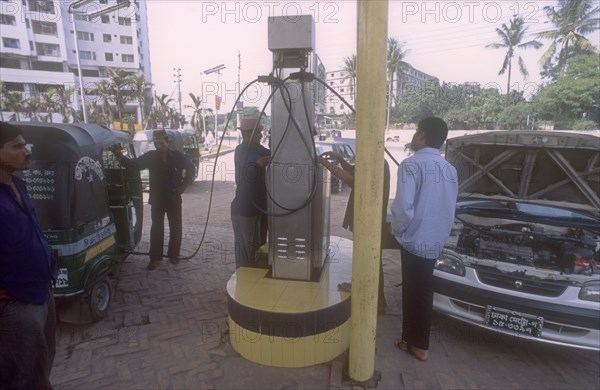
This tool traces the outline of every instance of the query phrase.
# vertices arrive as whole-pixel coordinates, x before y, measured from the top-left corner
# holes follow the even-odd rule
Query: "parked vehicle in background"
[[[320,155],[326,152],[334,152],[340,154],[345,160],[351,164],[354,164],[355,157],[355,153],[353,147],[349,143],[334,141],[316,141],[315,144],[317,155]],[[343,182],[339,179],[333,175],[331,175],[331,186],[332,192],[336,193],[341,191],[343,187]],[[339,166],[339,162],[332,160],[329,161],[334,164]]]
[[[472,135],[449,139],[446,157],[458,170],[459,192],[455,223],[449,240],[435,266],[435,284],[434,307],[439,312],[469,323],[520,338],[600,351],[600,181],[600,138],[582,134],[537,131],[521,132],[504,131]]]
[[[335,141],[336,139],[341,138],[341,131],[339,130],[320,130],[319,133],[319,141]]]
[[[170,129],[166,129],[169,137],[169,149],[177,150],[187,155],[193,163],[195,167],[194,180],[198,175],[200,156],[200,149],[199,138],[195,130],[191,129],[176,130]],[[136,155],[140,156],[148,151],[155,150],[154,144],[152,139],[154,130],[142,130],[135,134],[133,140]],[[147,188],[149,180],[149,173],[147,169],[140,172],[144,188]]]
[[[112,297],[112,287],[110,279],[141,239],[143,216],[142,189],[139,172],[134,168],[121,165],[109,149],[120,143],[130,155],[134,154],[130,135],[125,132],[112,130],[96,124],[51,124],[11,122],[21,128],[32,151],[30,169],[22,173],[41,225],[58,263],[59,273],[54,289],[60,319],[68,322],[79,323],[99,320],[106,316]]]

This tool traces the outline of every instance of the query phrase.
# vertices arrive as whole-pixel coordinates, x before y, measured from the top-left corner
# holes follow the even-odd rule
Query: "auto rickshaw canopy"
[[[73,228],[109,216],[109,202],[106,181],[106,168],[102,153],[107,147],[119,143],[131,143],[131,137],[128,133],[112,130],[97,124],[65,124],[12,122],[12,124],[22,129],[25,140],[31,147],[32,156],[29,170],[22,173],[22,177],[26,180],[29,195],[37,212],[43,230],[60,230]]]

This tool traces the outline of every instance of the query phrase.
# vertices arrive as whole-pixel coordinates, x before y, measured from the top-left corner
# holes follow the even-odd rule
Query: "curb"
[[[204,160],[215,158],[217,155],[216,151],[215,153],[205,154],[207,155],[201,154],[201,161],[206,161]],[[218,153],[221,156],[235,151],[235,148],[230,148],[232,149],[223,150]]]

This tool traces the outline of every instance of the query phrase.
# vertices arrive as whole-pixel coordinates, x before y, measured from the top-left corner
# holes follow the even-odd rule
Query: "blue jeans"
[[[0,389],[4,390],[23,389],[52,389],[49,378],[55,354],[55,343],[56,313],[53,295],[51,291],[48,300],[44,305],[27,304],[16,300],[0,300]]]

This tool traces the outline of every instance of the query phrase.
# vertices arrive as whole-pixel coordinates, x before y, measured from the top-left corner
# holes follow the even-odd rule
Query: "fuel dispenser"
[[[329,244],[329,204],[330,186],[326,185],[329,172],[316,162],[313,135],[314,112],[313,83],[310,73],[304,72],[317,62],[311,60],[315,45],[314,22],[312,16],[304,15],[290,23],[289,17],[269,17],[268,46],[273,55],[273,66],[279,73],[284,83],[271,86],[278,89],[273,95],[271,136],[272,148],[272,158],[267,174],[268,207],[269,215],[269,258],[274,278],[305,280],[317,280],[327,256]],[[292,73],[293,68],[301,71]]]
[[[273,55],[273,74],[259,77],[258,81],[269,83],[272,89],[271,160],[266,172],[267,210],[269,221],[269,257],[270,269],[246,267],[238,268],[227,283],[229,319],[229,339],[233,348],[245,358],[259,364],[282,367],[303,367],[330,361],[348,349],[350,333],[350,293],[336,290],[337,283],[351,280],[352,241],[337,237],[330,237],[330,172],[317,162],[314,141],[314,96],[316,85],[313,74],[316,70],[317,58],[315,52],[315,26],[312,16],[304,15],[296,17],[270,17],[268,21],[268,46]]]

